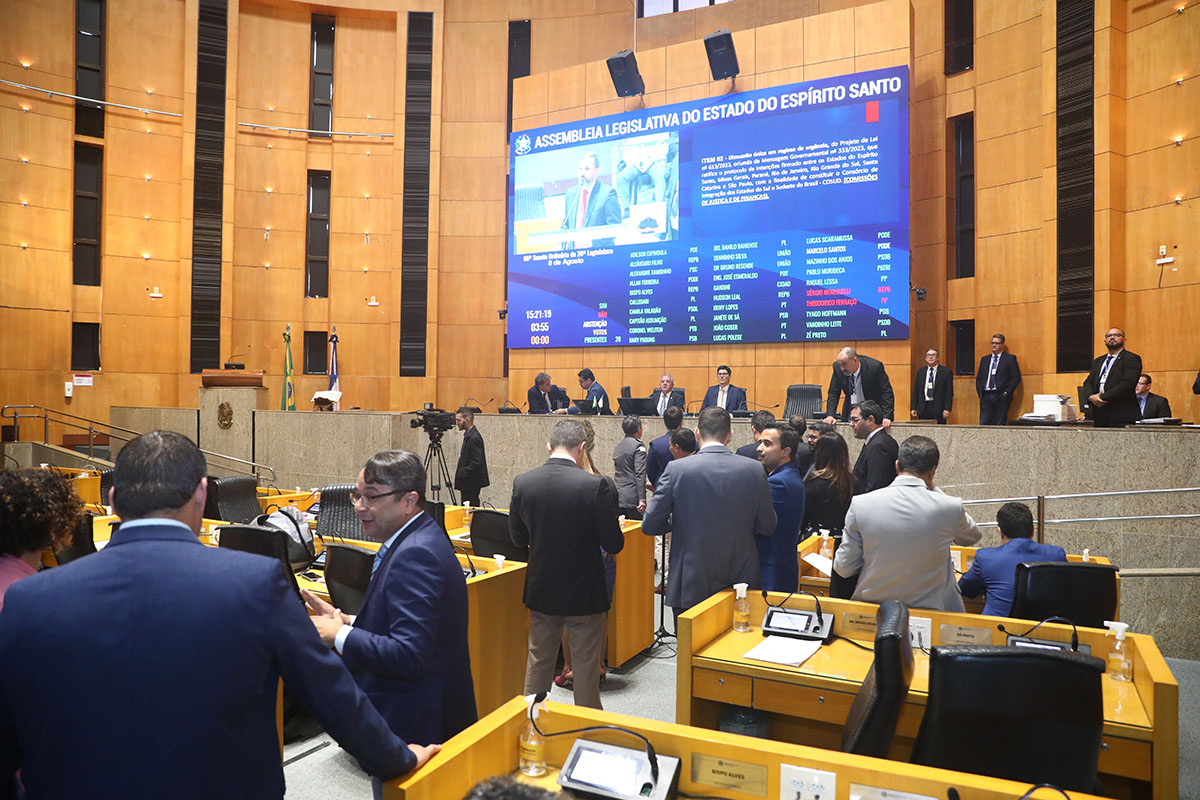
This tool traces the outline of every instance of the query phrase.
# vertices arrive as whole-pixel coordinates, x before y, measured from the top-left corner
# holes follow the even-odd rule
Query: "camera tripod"
[[[665,625],[665,620],[666,604],[665,606],[667,561],[666,544],[666,535],[657,537],[659,541],[659,567],[661,578],[659,598],[659,614],[660,620],[658,628],[655,632],[653,640],[642,652],[648,655],[657,647],[662,644],[668,639],[677,639],[676,633],[669,631]]]
[[[424,467],[430,483],[429,499],[433,502],[439,502],[443,481],[449,494],[450,505],[457,505],[457,499],[452,486],[453,482],[452,476],[449,470],[442,445],[443,430],[426,430],[430,440],[424,459]]]

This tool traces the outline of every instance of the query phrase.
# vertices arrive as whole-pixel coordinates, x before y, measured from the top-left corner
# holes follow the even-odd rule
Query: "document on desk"
[[[763,641],[745,653],[744,658],[765,662],[798,667],[818,651],[822,644],[821,640],[804,640],[778,636],[766,636]]]
[[[808,553],[803,557],[803,561],[818,570],[826,577],[831,577],[832,573],[833,562],[830,558],[823,556],[818,553]]]

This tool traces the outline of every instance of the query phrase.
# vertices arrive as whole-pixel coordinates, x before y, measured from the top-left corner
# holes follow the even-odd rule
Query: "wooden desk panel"
[[[618,725],[649,737],[658,753],[681,758],[679,790],[693,794],[729,797],[735,800],[760,800],[780,797],[780,766],[786,764],[832,771],[837,778],[836,800],[848,800],[852,783],[932,797],[945,797],[951,785],[970,800],[1010,800],[1023,794],[1028,787],[1020,783],[726,733],[550,702],[538,720],[544,731],[551,732],[595,725]],[[490,776],[514,774],[518,766],[517,742],[526,718],[526,705],[522,699],[514,699],[445,743],[441,752],[416,772],[385,785],[383,795],[386,800],[448,800],[465,796],[474,784]],[[767,773],[765,794],[755,794],[695,781],[697,755],[726,759],[762,767]],[[546,753],[549,775],[531,782],[553,790],[552,781],[574,742],[573,736],[547,738]],[[585,734],[588,739],[637,748],[640,744],[628,736],[608,731]],[[1071,797],[1084,800],[1095,796],[1071,792]],[[1051,796],[1045,791],[1034,796]]]
[[[752,661],[743,655],[763,639],[759,627],[743,633],[731,631],[733,592],[720,592],[681,616],[676,721],[713,728],[724,703],[748,706],[771,713],[770,734],[774,739],[838,749],[841,730],[854,698],[871,665],[874,655],[838,638],[797,668]],[[1105,675],[1102,680],[1104,719],[1100,771],[1135,793],[1148,782],[1154,798],[1174,798],[1178,787],[1178,685],[1150,636],[1130,634],[1128,638],[1134,663],[1134,682],[1118,682]],[[890,758],[908,759],[928,698],[929,657],[919,650],[914,652],[914,675],[905,709],[901,713]],[[913,609],[910,615],[931,619],[934,645],[941,645],[941,624],[991,628],[991,644],[1004,645],[1007,636],[995,627],[999,622],[1022,631],[1029,625],[1001,618]],[[846,626],[846,615],[874,614],[875,605],[828,598],[822,602],[823,611],[835,613],[835,629],[854,639],[870,641],[870,634]],[[1103,630],[1080,628],[1079,640],[1102,658],[1112,645]],[[1043,638],[1069,642],[1071,626],[1047,624],[1038,629]],[[767,606],[759,595],[751,596],[752,619],[761,619]],[[813,608],[811,599],[798,597],[788,607]],[[772,602],[782,602],[784,594],[772,594]]]

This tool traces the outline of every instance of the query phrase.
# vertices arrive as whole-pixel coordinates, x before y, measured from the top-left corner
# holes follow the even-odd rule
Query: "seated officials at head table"
[[[974,545],[982,536],[973,519],[963,509],[962,499],[944,494],[933,482],[940,458],[936,443],[924,436],[911,436],[900,445],[895,468],[900,472],[891,485],[853,498],[846,516],[842,542],[835,555],[834,569],[843,578],[859,577],[852,599],[876,603],[896,599],[911,607],[960,612],[965,609],[956,585],[950,557],[950,545]]]
[[[1135,393],[1139,408],[1139,419],[1146,419],[1170,418],[1172,415],[1169,401],[1164,397],[1151,392],[1152,378],[1149,374],[1141,373],[1136,386]]]
[[[700,410],[716,405],[729,411],[747,411],[747,398],[745,389],[731,384],[731,368],[726,365],[719,365],[716,372],[717,384],[709,387],[706,393]]]
[[[579,385],[586,393],[584,399],[590,402],[590,407],[593,412],[603,415],[613,415],[613,413],[606,390],[598,383],[593,372],[590,368],[583,368],[577,374]],[[579,408],[571,407],[567,413],[579,413]]]
[[[648,396],[656,402],[656,413],[660,416],[664,414],[667,408],[674,407],[685,408],[685,390],[675,388],[673,376],[669,374],[663,374],[660,378],[659,387]]]
[[[276,718],[278,680],[370,774],[390,778],[414,769],[440,748],[407,745],[393,733],[341,660],[321,642],[277,559],[202,545],[198,539],[207,492],[206,461],[194,444],[178,433],[155,431],[129,441],[116,458],[110,501],[122,523],[102,550],[21,580],[9,588],[0,618],[0,796],[11,796],[18,771],[28,797],[212,798],[217,797],[283,798],[285,788]]]
[[[571,405],[570,399],[565,391],[552,383],[551,376],[545,372],[540,372],[535,377],[535,385],[528,390],[527,397],[528,414],[539,414],[554,413]]]
[[[1001,536],[1001,546],[979,549],[970,568],[957,583],[963,597],[976,598],[982,592],[987,593],[983,614],[997,616],[1008,616],[1013,602],[1016,566],[1024,562],[1067,561],[1066,553],[1062,547],[1037,543],[1032,540],[1034,526],[1032,513],[1028,507],[1021,503],[1010,502],[1003,505],[998,511],[996,517]]]

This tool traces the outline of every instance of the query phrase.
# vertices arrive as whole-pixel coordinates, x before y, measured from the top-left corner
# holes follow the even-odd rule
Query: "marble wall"
[[[123,407],[114,405],[110,410],[110,421],[112,425],[141,433],[157,430],[171,431],[183,434],[196,443],[199,439],[199,410],[194,408]],[[126,442],[111,436],[111,458],[115,459]]]

